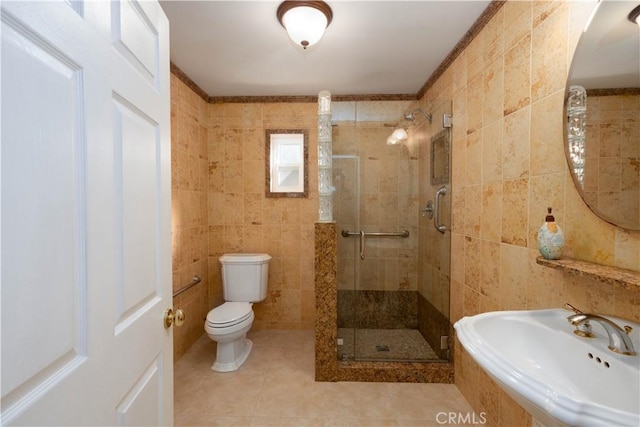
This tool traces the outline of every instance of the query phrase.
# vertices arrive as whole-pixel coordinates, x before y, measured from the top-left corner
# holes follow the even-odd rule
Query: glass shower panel
[[[447,361],[450,353],[440,347],[449,334],[449,282],[450,232],[441,233],[434,227],[433,220],[421,216],[421,210],[429,199],[433,202],[435,190],[445,185],[448,192],[439,199],[439,217],[448,229],[451,223],[451,189],[449,177],[441,177],[450,169],[450,156],[446,157],[451,130],[443,128],[442,113],[451,114],[451,101],[436,101],[425,107],[433,116],[433,120],[408,124],[410,138],[402,144],[392,146],[385,144],[391,130],[387,123],[361,119],[357,122],[339,123],[334,129],[333,181],[336,191],[334,195],[334,215],[338,228],[338,355],[339,360],[416,362]],[[434,164],[439,178],[436,186],[430,183],[430,175]],[[432,151],[432,139],[441,133],[436,149]],[[431,164],[432,153],[436,153],[437,163]],[[406,230],[408,237],[400,237]]]
[[[359,251],[357,239],[344,239],[339,235],[338,254],[337,290],[338,294],[338,359],[343,360],[353,360],[355,352],[355,284],[359,279],[359,265],[358,261]],[[334,200],[334,217],[338,226],[338,231],[345,230],[356,230],[359,226],[359,158],[354,155],[333,155],[333,183],[335,187]]]
[[[396,145],[387,145],[386,140],[392,129],[382,124],[369,123],[367,127],[358,129],[365,134],[357,148],[362,161],[360,180],[361,195],[360,202],[360,230],[372,234],[364,239],[364,259],[359,259],[360,269],[360,280],[356,283],[355,302],[356,323],[355,330],[355,359],[365,361],[424,361],[435,357],[418,328],[418,169],[417,147],[407,143]],[[408,231],[408,237],[377,236],[376,233],[400,233]]]
[[[419,310],[418,314],[420,330],[441,360],[448,360],[450,356],[449,350],[441,347],[442,337],[448,337],[450,333],[450,299],[451,213],[452,200],[454,196],[451,184],[451,160],[452,128],[444,126],[444,115],[451,117],[452,101],[434,101],[430,106],[433,116],[433,122],[420,144],[419,164],[419,202],[421,213],[419,224],[419,277],[418,296]],[[435,222],[435,215],[431,218],[423,209],[430,203],[435,204],[436,192],[444,187],[445,189],[438,201],[438,221],[447,228],[444,233],[437,230]]]

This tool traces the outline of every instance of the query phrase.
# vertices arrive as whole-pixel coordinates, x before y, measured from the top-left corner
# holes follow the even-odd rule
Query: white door
[[[172,389],[172,331],[163,327],[163,312],[171,306],[169,48],[169,23],[157,2],[68,0],[55,2],[1,2],[1,127],[1,423],[5,425],[169,425],[173,422]]]

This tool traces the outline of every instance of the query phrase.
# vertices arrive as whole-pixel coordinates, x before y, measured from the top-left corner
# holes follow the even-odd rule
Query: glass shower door
[[[337,321],[338,333],[338,359],[343,360],[353,360],[355,353],[355,285],[359,280],[359,266],[357,261],[358,251],[358,239],[343,239],[339,234],[338,253],[337,290],[338,294],[338,317]],[[332,164],[333,172],[333,182],[336,190],[334,194],[334,214],[338,227],[338,234],[343,230],[356,230],[359,226],[359,184],[360,162],[358,157],[354,155],[334,155]]]
[[[336,190],[334,194],[334,215],[338,230],[338,269],[337,273],[338,311],[337,317],[338,339],[337,357],[341,360],[419,362],[448,360],[447,337],[450,333],[449,308],[450,231],[438,231],[431,220],[419,215],[428,200],[434,200],[435,191],[444,185],[448,190],[441,191],[439,201],[439,219],[446,230],[451,224],[451,189],[448,177],[431,181],[431,171],[438,177],[448,174],[450,165],[449,151],[450,131],[439,118],[451,113],[451,101],[434,101],[427,109],[434,119],[420,122],[411,127],[409,140],[399,145],[387,145],[386,140],[392,130],[385,122],[366,121],[366,114],[357,122],[338,123],[334,128],[333,182]]]

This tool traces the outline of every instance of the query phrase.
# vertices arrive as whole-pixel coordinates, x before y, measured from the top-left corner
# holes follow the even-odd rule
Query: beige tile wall
[[[204,318],[208,310],[207,228],[207,196],[206,192],[207,174],[207,135],[208,105],[181,81],[171,74],[171,125],[172,141],[171,145],[172,177],[172,246],[173,288],[174,292],[189,283],[194,275],[198,275],[203,281],[173,300],[174,309],[181,309],[187,314],[184,326],[174,328],[174,361],[178,360],[203,332]]]
[[[577,2],[544,1],[538,2],[508,1],[420,101],[422,106],[439,99],[453,99],[453,186],[451,316],[453,322],[465,315],[500,309],[529,309],[559,307],[567,301],[585,310],[614,315],[640,322],[640,293],[571,276],[537,265],[536,232],[544,219],[546,206],[553,206],[559,226],[564,228],[567,244],[565,255],[600,263],[636,270],[640,270],[640,233],[619,229],[597,218],[584,203],[575,189],[567,168],[563,150],[562,115],[567,69],[585,18],[576,11]],[[477,412],[485,411],[490,424],[506,426],[531,424],[531,417],[496,386],[456,342],[455,355],[456,383]]]
[[[208,109],[208,179],[204,186],[207,192],[208,258],[208,269],[210,281],[209,306],[213,307],[223,303],[218,257],[225,253],[238,252],[265,252],[271,255],[267,300],[254,305],[255,316],[254,329],[313,329],[315,313],[314,284],[314,224],[318,220],[317,171],[317,105],[313,103],[248,103],[244,104],[209,104]],[[265,198],[265,129],[276,129],[295,129],[304,128],[309,130],[309,197],[304,199]]]

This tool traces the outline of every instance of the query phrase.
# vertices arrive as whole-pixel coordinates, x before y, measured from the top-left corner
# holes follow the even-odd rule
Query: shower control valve
[[[421,209],[422,213],[422,217],[426,216],[430,219],[432,219],[434,214],[434,210],[433,203],[430,199],[430,201],[428,201],[425,207]]]

